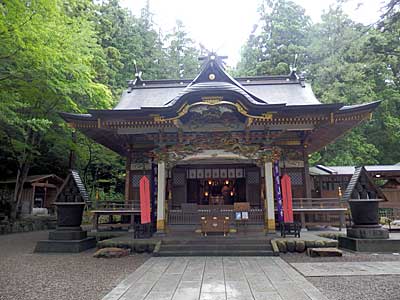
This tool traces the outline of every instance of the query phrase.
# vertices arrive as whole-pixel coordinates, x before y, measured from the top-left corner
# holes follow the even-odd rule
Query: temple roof
[[[245,77],[235,78],[231,77],[225,70],[223,63],[217,56],[210,54],[198,76],[192,80],[143,80],[138,73],[135,79],[130,81],[128,89],[124,91],[118,104],[114,109],[117,110],[136,110],[149,107],[158,108],[173,106],[181,98],[189,94],[206,91],[215,93],[219,91],[228,92],[239,95],[246,99],[250,103],[261,105],[277,104],[286,105],[299,105],[320,104],[312,91],[310,86],[306,84],[303,77],[298,75],[293,71],[287,75]]]
[[[139,74],[128,83],[128,89],[123,92],[119,102],[113,110],[88,110],[89,114],[60,113],[61,115],[72,127],[79,128],[83,133],[118,153],[125,154],[129,145],[145,147],[147,135],[160,132],[160,128],[166,128],[169,133],[177,134],[178,129],[193,132],[203,128],[208,132],[222,126],[224,131],[230,126],[230,131],[243,132],[247,130],[255,132],[281,131],[278,144],[304,146],[309,154],[320,149],[339,137],[362,121],[371,117],[371,112],[379,105],[379,101],[370,103],[347,106],[341,103],[322,104],[315,96],[309,84],[294,69],[289,75],[260,76],[232,78],[226,71],[221,58],[211,53],[206,59],[198,76],[191,80],[143,80]]]
[[[230,83],[220,82],[198,83],[190,86],[182,81],[169,82],[165,83],[162,81],[142,81],[146,86],[135,86],[124,91],[117,106],[113,109],[117,110],[138,109],[148,107],[166,107],[170,106],[178,100],[182,96],[192,92],[208,90],[216,91],[219,90],[228,90],[241,94],[250,102],[257,104],[274,104],[299,105],[320,104],[311,89],[309,84],[299,82],[297,79],[294,80],[287,76],[288,81],[280,79],[282,77],[273,78],[257,77],[237,78],[238,83],[245,89],[241,89]]]

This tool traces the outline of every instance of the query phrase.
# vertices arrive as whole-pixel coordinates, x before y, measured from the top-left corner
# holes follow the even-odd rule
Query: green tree
[[[102,53],[102,49],[98,46],[92,24],[88,19],[91,6],[90,1],[70,1],[38,0],[26,2],[4,0],[0,6],[0,36],[2,43],[0,50],[0,132],[1,146],[4,152],[10,154],[15,164],[17,179],[12,206],[14,218],[20,204],[22,187],[31,167],[40,155],[40,147],[45,136],[61,123],[57,111],[80,111],[82,107],[109,107],[111,95],[107,87],[95,81],[96,73],[94,58]]]
[[[290,66],[295,67],[295,64],[301,68],[306,60],[306,47],[308,44],[308,31],[310,27],[310,18],[305,15],[305,10],[300,6],[291,1],[283,0],[263,0],[259,10],[260,14],[260,22],[255,27],[246,44],[242,49],[241,60],[238,65],[238,71],[240,75],[288,74],[290,71]]]
[[[164,42],[166,46],[167,68],[167,72],[170,78],[192,78],[196,76],[199,72],[198,61],[198,57],[200,56],[200,52],[194,45],[194,41],[190,38],[185,30],[182,22],[177,19],[176,25],[171,33],[166,35]]]
[[[329,8],[328,12],[322,16],[322,22],[312,27],[310,40],[308,73],[317,96],[325,103],[339,102],[347,104],[355,104],[380,100],[384,100],[376,112],[373,120],[361,126],[325,149],[321,152],[319,163],[356,165],[380,163],[396,163],[400,161],[400,156],[396,150],[399,146],[400,119],[399,100],[399,46],[397,37],[399,36],[399,23],[392,20],[381,20],[381,30],[354,23],[343,11],[340,5]]]
[[[274,1],[264,1],[260,8],[261,18],[261,25],[251,34],[247,43],[243,48],[241,61],[238,66],[239,75],[254,75],[287,73],[295,55],[299,57],[297,66],[306,73],[316,95],[324,103],[342,103],[349,105],[384,100],[376,112],[373,120],[362,125],[312,156],[312,162],[328,164],[345,164],[354,165],[384,163],[395,163],[400,161],[399,148],[400,117],[399,90],[400,66],[399,62],[400,46],[397,39],[400,35],[399,0],[389,0],[386,11],[376,26],[364,26],[353,21],[343,12],[342,5],[343,1],[339,1],[321,16],[321,22],[311,25],[303,9],[288,1],[278,0]]]

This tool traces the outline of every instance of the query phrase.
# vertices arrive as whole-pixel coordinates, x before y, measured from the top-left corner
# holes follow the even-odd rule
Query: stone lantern
[[[59,192],[55,203],[57,214],[57,225],[56,230],[49,233],[49,240],[40,241],[36,244],[35,252],[80,252],[96,246],[96,240],[92,237],[87,237],[87,232],[81,229],[82,219],[84,208],[88,199],[88,195],[79,175],[76,171],[71,170]]]
[[[389,239],[389,232],[379,224],[379,202],[384,201],[385,197],[369,176],[364,167],[358,167],[355,171],[343,196],[343,200],[347,201],[349,204],[352,220],[352,224],[350,228],[347,228],[347,237],[339,237],[339,246],[345,248],[357,251],[380,252],[380,246],[383,244],[378,241]]]

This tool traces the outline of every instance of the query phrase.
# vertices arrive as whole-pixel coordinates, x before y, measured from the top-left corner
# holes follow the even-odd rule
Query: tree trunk
[[[30,166],[26,161],[24,162],[20,162],[20,163],[17,174],[12,205],[11,210],[11,219],[15,220],[17,218],[18,214],[20,211],[21,202],[24,186],[30,167]]]
[[[32,158],[32,150],[39,144],[39,140],[40,136],[30,128],[28,128],[27,133],[25,140],[26,145],[28,145],[18,160],[18,168],[12,204],[11,219],[15,220],[18,216],[19,211],[20,212],[22,196],[25,183],[30,169]]]

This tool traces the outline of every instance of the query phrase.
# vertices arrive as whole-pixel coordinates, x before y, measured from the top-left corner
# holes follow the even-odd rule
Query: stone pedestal
[[[73,227],[69,228],[63,227],[65,228],[57,228],[56,230],[49,233],[49,240],[43,240],[38,242],[34,251],[35,252],[43,253],[47,252],[70,253],[76,253],[92,248],[96,246],[96,239],[93,237],[87,237],[87,232],[82,230],[80,227]]]
[[[389,239],[389,234],[388,230],[383,228],[379,225],[372,226],[354,226],[351,228],[347,229],[347,237],[339,237],[339,247],[349,249],[354,251],[367,252],[394,252],[398,251],[399,243],[400,241],[392,240]]]
[[[347,229],[347,237],[362,239],[388,239],[389,237],[389,232],[388,230],[383,228],[379,225],[378,226],[370,227],[357,227],[355,226],[351,228]]]
[[[398,252],[400,248],[400,240],[390,239],[364,239],[348,237],[339,237],[339,247],[342,248],[349,249],[355,251],[366,252],[370,252],[389,253]]]

